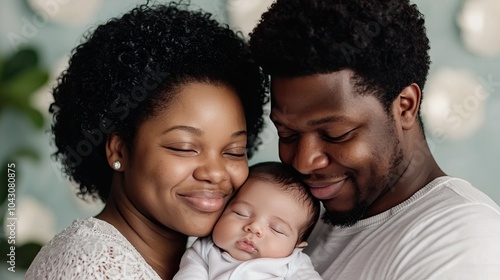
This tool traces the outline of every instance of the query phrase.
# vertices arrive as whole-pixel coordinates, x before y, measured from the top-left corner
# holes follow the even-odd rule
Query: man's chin
[[[338,212],[332,211],[325,211],[322,216],[323,223],[329,224],[334,226],[347,227],[353,226],[358,221],[364,218],[368,207],[364,205],[358,205],[353,209],[349,211]]]

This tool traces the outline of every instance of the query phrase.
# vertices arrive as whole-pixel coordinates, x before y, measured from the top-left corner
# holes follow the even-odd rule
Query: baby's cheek
[[[212,238],[214,243],[220,248],[225,249],[226,245],[229,241],[230,237],[231,237],[229,231],[227,218],[223,215],[216,224],[212,233]]]

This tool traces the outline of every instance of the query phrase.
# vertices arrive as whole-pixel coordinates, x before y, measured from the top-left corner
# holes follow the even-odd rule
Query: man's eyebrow
[[[307,122],[308,127],[309,126],[316,126],[328,123],[337,122],[347,122],[348,120],[347,118],[343,116],[333,115],[334,116],[329,116],[319,119],[315,120],[311,120]],[[272,122],[277,126],[285,126],[280,122],[271,114],[269,117]]]
[[[316,120],[311,120],[306,123],[310,126],[314,126],[321,125],[326,123],[337,122],[346,122],[348,121],[346,117],[342,116],[334,115],[333,116],[329,116]]]

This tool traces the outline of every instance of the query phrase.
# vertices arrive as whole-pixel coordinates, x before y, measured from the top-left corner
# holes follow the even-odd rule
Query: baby
[[[266,162],[251,166],[249,177],[226,208],[215,226],[211,237],[200,238],[187,250],[182,259],[179,271],[173,279],[253,279],[322,279],[314,269],[308,256],[302,253],[302,249],[308,245],[306,241],[319,217],[320,207],[319,202],[311,195],[307,186],[301,181],[300,176],[294,169],[278,162]]]

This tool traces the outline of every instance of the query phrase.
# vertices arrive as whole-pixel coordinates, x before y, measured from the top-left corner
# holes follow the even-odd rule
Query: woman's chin
[[[185,229],[185,232],[183,232],[185,235],[197,237],[202,237],[210,235],[217,220],[218,219],[213,219],[213,221],[211,222],[207,221],[207,218],[203,219],[201,219],[200,222],[194,222],[191,224],[187,224],[184,229]]]

